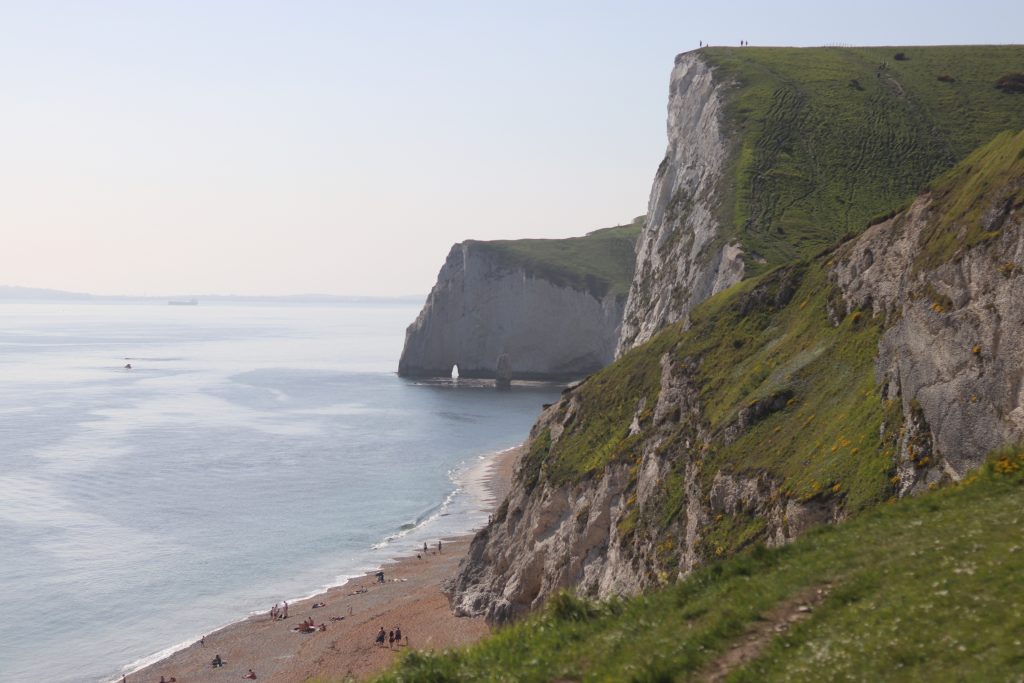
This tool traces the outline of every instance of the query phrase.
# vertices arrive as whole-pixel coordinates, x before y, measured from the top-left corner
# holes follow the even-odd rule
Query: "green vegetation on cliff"
[[[687,326],[671,325],[645,344],[631,350],[573,390],[571,400],[562,402],[553,422],[564,426],[556,440],[549,431],[535,438],[520,475],[528,491],[540,480],[557,487],[601,476],[610,465],[629,467],[634,484],[644,457],[655,447],[658,458],[669,465],[652,503],[638,504],[636,496],[627,496],[626,509],[618,525],[620,543],[657,546],[657,556],[645,559],[653,575],[672,576],[679,559],[678,535],[685,519],[688,496],[710,496],[716,476],[735,475],[749,481],[763,477],[772,485],[771,503],[811,503],[825,518],[846,517],[893,497],[898,483],[895,456],[903,434],[904,406],[900,400],[885,400],[876,382],[875,358],[885,322],[867,310],[849,310],[829,277],[831,251],[808,260],[795,262],[748,279],[702,303],[691,312]],[[1000,134],[933,183],[922,252],[929,268],[954,258],[997,233],[992,222],[982,231],[979,215],[996,211],[1008,212],[1024,204],[1024,132]],[[752,509],[718,516],[700,533],[704,558],[726,555],[767,538],[769,527]],[[675,413],[658,415],[656,409],[666,376],[685,397],[672,396]],[[695,476],[700,481],[700,493],[686,488]],[[1019,264],[1007,263],[999,268],[1010,276]],[[902,214],[891,229],[900,230]]]
[[[935,181],[929,189],[935,198],[934,215],[923,237],[924,250],[918,266],[929,267],[947,261],[972,246],[999,235],[998,230],[983,230],[982,214],[986,211],[998,211],[1004,220],[1011,210],[1019,209],[1024,203],[1024,130],[1014,134],[1008,130],[974,152],[955,168]],[[1002,219],[996,224],[1001,227]]]
[[[1024,46],[945,46],[941,47],[816,48],[708,48],[700,52],[715,68],[717,78],[736,84],[726,102],[725,131],[734,147],[734,161],[721,186],[727,239],[738,239],[753,258],[747,260],[748,272],[757,272],[814,254],[837,243],[844,235],[858,232],[879,215],[890,214],[922,190],[926,184],[1001,131],[1024,127],[1024,96],[995,88],[999,79],[1024,64]]]
[[[1024,454],[1018,450],[996,455],[983,471],[962,485],[880,507],[842,525],[817,529],[789,546],[768,550],[761,547],[702,569],[680,583],[635,599],[597,604],[562,594],[551,599],[543,612],[500,631],[472,648],[435,653],[409,652],[383,681],[670,681],[703,680],[712,672],[735,682],[863,680],[1016,681],[1024,664],[1024,606],[1018,597],[1024,592],[1024,547],[1019,528],[1024,519]]]
[[[666,353],[687,366],[702,407],[702,430],[708,439],[684,449],[682,441],[695,438],[686,421],[658,447],[682,469],[694,452],[702,454],[704,471],[766,472],[782,483],[785,494],[805,501],[815,497],[842,497],[844,506],[853,510],[889,497],[892,454],[886,451],[881,428],[886,408],[874,385],[874,360],[880,328],[870,316],[855,311],[834,327],[827,319],[831,291],[822,262],[816,261],[779,270],[745,281],[699,306],[692,314],[689,330],[674,325],[591,377],[577,389],[579,413],[553,446],[546,440],[543,453],[530,453],[537,462],[529,470],[558,485],[600,473],[612,462],[639,462],[639,448],[660,425],[653,423],[652,409],[659,396],[662,357]],[[667,502],[658,524],[666,526],[682,508],[682,479],[670,477],[662,487]],[[726,433],[743,411],[758,410],[759,418],[734,441]],[[629,427],[635,416],[641,429],[630,436]]]
[[[623,299],[628,293],[633,275],[635,260],[635,243],[643,224],[643,216],[630,224],[593,231],[582,237],[562,239],[526,239],[469,242],[475,249],[498,254],[511,266],[520,266],[532,275],[546,279],[557,284],[584,290],[601,297],[610,292]]]

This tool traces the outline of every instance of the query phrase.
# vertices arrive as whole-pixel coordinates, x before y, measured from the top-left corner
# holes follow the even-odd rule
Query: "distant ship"
[[[198,299],[193,298],[186,300],[169,300],[167,305],[178,306],[193,306],[198,305]]]

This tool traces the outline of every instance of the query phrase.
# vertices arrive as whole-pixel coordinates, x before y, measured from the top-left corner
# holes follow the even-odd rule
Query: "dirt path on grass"
[[[828,595],[831,588],[830,584],[824,584],[803,591],[783,601],[750,625],[749,629],[735,642],[729,650],[702,670],[696,679],[706,683],[721,683],[735,670],[759,658],[774,638],[795,624],[810,617],[816,607],[821,604]]]

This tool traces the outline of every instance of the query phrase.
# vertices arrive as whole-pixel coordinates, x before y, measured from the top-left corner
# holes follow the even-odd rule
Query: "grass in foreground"
[[[785,547],[768,550],[760,547],[703,569],[673,586],[639,598],[598,604],[564,594],[552,599],[543,613],[501,630],[472,648],[435,653],[410,652],[381,681],[683,681],[699,677],[778,605],[824,585],[831,591],[809,617],[771,640],[759,658],[729,673],[729,681],[916,680],[941,681],[1017,681],[1024,666],[1024,490],[1024,451],[1018,449],[997,455],[986,468],[965,484],[878,508],[841,525],[822,528]]]

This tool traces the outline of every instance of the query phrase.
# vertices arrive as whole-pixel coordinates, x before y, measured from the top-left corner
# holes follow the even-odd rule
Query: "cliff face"
[[[529,613],[558,589],[572,588],[577,594],[597,598],[635,594],[686,573],[711,558],[722,555],[733,541],[722,529],[733,525],[748,534],[737,542],[744,545],[759,539],[771,545],[786,543],[810,527],[842,519],[846,514],[836,500],[795,500],[783,495],[782,482],[766,473],[709,473],[708,461],[714,458],[708,446],[716,437],[707,425],[690,358],[681,360],[668,351],[658,358],[660,391],[654,406],[638,402],[629,430],[637,447],[625,461],[610,463],[598,476],[570,482],[533,477],[529,469],[537,464],[528,457],[521,461],[511,493],[494,522],[477,534],[453,587],[452,605],[457,615],[484,616],[497,624]],[[586,410],[584,397],[574,392],[545,411],[531,434],[528,447],[536,458],[538,447],[549,452]]]
[[[907,60],[893,61],[893,48],[815,49],[777,48],[709,48],[677,56],[670,80],[666,154],[652,185],[647,226],[638,243],[636,269],[623,323],[619,353],[649,339],[666,325],[685,320],[695,305],[740,280],[827,250],[915,196],[924,185],[1004,130],[1018,130],[1023,124],[1020,102],[993,87],[1002,74],[1018,70],[1024,49],[1011,46],[906,48]],[[954,80],[936,81],[941,73]]]
[[[697,52],[678,55],[671,77],[668,111],[668,148],[654,180],[649,203],[647,225],[637,244],[637,266],[626,309],[619,346],[620,352],[645,341],[668,324],[684,318],[692,307],[743,278],[744,268],[739,245],[725,241],[718,211],[720,199],[718,188],[727,160],[727,149],[722,127],[723,94],[728,85],[716,79],[710,66]]]
[[[512,492],[493,524],[479,533],[454,588],[455,611],[505,621],[536,607],[553,591],[567,586],[594,597],[636,593],[686,573],[710,559],[732,553],[752,543],[783,544],[812,526],[839,520],[885,500],[965,478],[991,450],[1024,439],[1024,305],[1024,134],[1000,136],[896,217],[876,225],[832,253],[751,279],[691,310],[688,326],[672,325],[565,395],[545,411],[532,432]]]
[[[887,321],[875,365],[884,400],[899,402],[906,426],[895,451],[899,494],[918,492],[931,485],[960,480],[980,465],[989,451],[1024,440],[1024,239],[1024,157],[1024,134],[1002,136],[965,162],[963,173],[955,173],[930,194],[918,199],[907,211],[868,230],[857,240],[839,250],[832,276],[843,295],[835,315],[843,315],[846,309],[862,309]],[[962,251],[944,263],[944,240],[950,248]],[[964,189],[969,182],[987,188],[976,196]],[[969,216],[959,214],[968,205]],[[1017,162],[1005,163],[1017,154]]]
[[[527,240],[493,243],[471,241],[454,245],[418,318],[408,327],[398,375],[416,377],[448,377],[456,364],[462,377],[495,378],[498,373],[498,358],[502,357],[513,379],[557,379],[578,378],[602,368],[613,360],[625,303],[624,283],[632,272],[633,240],[640,226],[611,229],[568,240]]]

